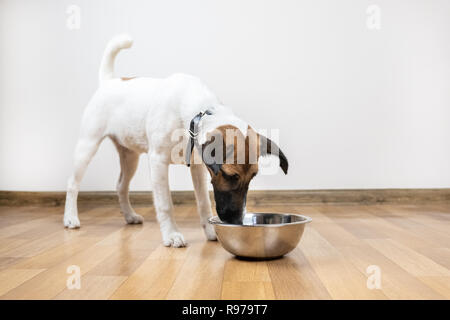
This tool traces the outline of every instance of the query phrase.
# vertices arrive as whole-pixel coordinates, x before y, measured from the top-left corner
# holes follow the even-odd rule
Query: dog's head
[[[213,186],[216,205],[216,210],[221,220],[228,223],[237,224],[242,224],[244,211],[246,204],[247,193],[250,182],[258,172],[258,161],[260,156],[271,155],[279,156],[280,166],[286,175],[288,168],[288,163],[287,159],[277,145],[267,138],[259,134],[249,126],[245,137],[241,131],[235,127],[230,125],[225,125],[218,128],[209,134],[207,140],[202,146],[203,154],[202,158],[207,167],[212,179],[211,182]]]

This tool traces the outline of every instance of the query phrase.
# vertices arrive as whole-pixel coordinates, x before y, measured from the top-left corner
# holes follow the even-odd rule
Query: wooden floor
[[[450,204],[432,204],[416,206],[396,205],[350,206],[297,206],[253,207],[249,211],[272,211],[301,213],[313,217],[313,222],[307,226],[300,245],[283,259],[256,262],[237,260],[216,242],[206,242],[198,221],[195,206],[176,206],[177,221],[189,244],[187,248],[165,248],[162,243],[153,208],[145,207],[135,209],[146,218],[144,225],[126,225],[117,207],[80,207],[82,229],[68,230],[62,227],[63,207],[0,207],[0,299],[450,299]],[[81,289],[68,289],[66,285],[69,275],[68,266],[79,266],[81,274]],[[380,270],[381,289],[367,289],[368,277],[375,275],[366,271],[370,265],[369,271]]]

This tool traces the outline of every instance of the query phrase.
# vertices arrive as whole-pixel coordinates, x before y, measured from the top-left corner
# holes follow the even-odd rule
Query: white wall
[[[290,160],[290,174],[257,177],[251,186],[258,189],[391,188],[450,187],[450,0],[340,0],[265,0],[170,0],[160,1],[2,0],[0,4],[0,190],[64,190],[72,165],[72,156],[84,107],[96,88],[98,66],[106,41],[116,33],[128,31],[136,41],[133,48],[119,55],[116,65],[117,75],[142,75],[163,77],[175,72],[191,73],[200,77],[217,93],[221,100],[256,128],[280,128],[280,144]],[[118,158],[111,143],[106,141],[89,167],[81,190],[114,190],[119,171]],[[188,168],[179,166],[171,169],[171,183],[174,190],[192,189]],[[366,28],[366,9],[371,3],[381,7],[381,29],[377,31]],[[71,3],[81,7],[81,30],[71,30],[66,27],[66,9]],[[131,189],[149,190],[148,166],[144,155]]]

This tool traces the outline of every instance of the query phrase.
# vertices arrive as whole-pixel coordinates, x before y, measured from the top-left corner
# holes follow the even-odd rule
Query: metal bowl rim
[[[225,222],[220,221],[218,216],[215,216],[208,218],[208,223],[215,225],[233,227],[277,227],[293,225],[304,224],[311,222],[313,220],[310,217],[298,214],[283,213],[263,212],[248,212],[245,214],[260,214],[265,215],[263,214],[278,215],[283,215],[294,216],[302,218],[304,220],[293,222],[288,223],[270,224],[253,224],[249,225],[235,224],[223,223]]]

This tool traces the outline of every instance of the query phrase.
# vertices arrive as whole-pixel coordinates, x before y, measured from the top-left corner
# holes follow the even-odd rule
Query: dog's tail
[[[133,42],[130,36],[126,34],[119,34],[109,41],[104,52],[100,67],[99,74],[99,79],[100,83],[113,78],[114,68],[114,64],[115,58],[119,51],[123,49],[130,48]]]

